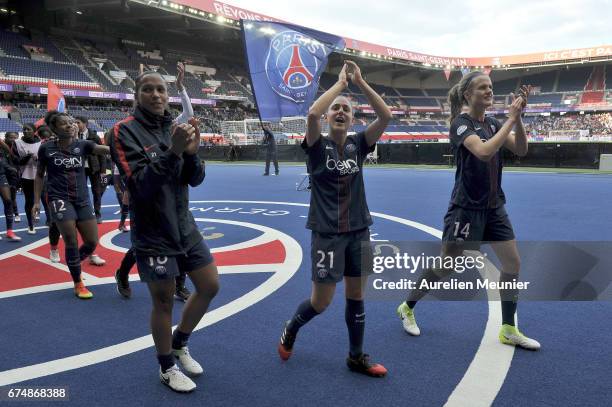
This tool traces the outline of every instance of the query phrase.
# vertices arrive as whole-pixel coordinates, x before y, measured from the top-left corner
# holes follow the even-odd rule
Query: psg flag
[[[280,121],[281,117],[296,116],[305,116],[316,95],[321,74],[325,70],[329,54],[335,49],[344,49],[344,41],[341,37],[299,26],[284,23],[242,20],[242,31],[252,87],[261,121]]]
[[[50,80],[48,80],[47,108],[48,111],[55,110],[59,112],[64,112],[66,106],[64,97],[59,87],[54,83]]]

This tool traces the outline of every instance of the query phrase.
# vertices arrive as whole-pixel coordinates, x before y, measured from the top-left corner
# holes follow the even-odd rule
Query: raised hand
[[[193,117],[189,119],[189,123],[194,129],[194,133],[185,149],[184,153],[189,155],[193,155],[197,153],[199,148],[200,142],[199,120],[195,117]]]
[[[183,63],[181,62],[177,62],[177,74],[176,85],[178,90],[181,91],[184,89],[183,83],[184,77],[185,68]]]
[[[40,203],[34,203],[31,211],[32,213],[32,220],[35,222],[33,223],[37,223],[36,219],[39,217],[40,211]]]
[[[520,116],[524,108],[524,100],[521,96],[517,97],[512,93],[510,94],[512,102],[509,107],[509,118],[516,120],[520,119]]]
[[[520,89],[519,90],[519,96],[523,98],[523,108],[525,108],[528,102],[528,97],[530,93],[532,90],[532,86],[530,85],[522,85]]]
[[[347,69],[347,64],[345,63],[342,68],[339,74],[338,78],[338,82],[342,83],[344,86],[344,87],[348,86]]]
[[[363,80],[360,69],[357,64],[353,61],[351,60],[345,60],[345,65],[347,68],[347,77],[355,84],[356,84]]]
[[[171,149],[175,154],[180,155],[184,152],[190,143],[192,138],[195,133],[195,129],[192,125],[185,123],[177,125],[171,136],[172,140],[172,144]]]

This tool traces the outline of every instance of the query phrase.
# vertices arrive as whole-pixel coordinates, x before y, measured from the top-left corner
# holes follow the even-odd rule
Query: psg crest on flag
[[[303,103],[307,96],[307,91],[316,75],[322,61],[326,60],[328,52],[323,44],[299,32],[288,30],[276,34],[270,42],[265,67],[268,80],[272,89],[280,96],[298,103]]]
[[[286,23],[262,21],[242,20],[242,31],[251,82],[257,108],[261,120],[274,122],[279,121],[282,117],[305,116],[316,95],[320,77],[326,67],[329,55],[335,50],[344,48],[343,38],[330,34]]]

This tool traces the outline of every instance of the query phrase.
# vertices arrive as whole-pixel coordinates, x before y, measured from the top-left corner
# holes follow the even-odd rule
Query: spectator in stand
[[[530,134],[543,135],[548,135],[549,131],[554,130],[589,130],[589,136],[607,136],[612,135],[612,114],[608,113],[587,113],[582,115],[568,114],[561,116],[539,116],[525,127]]]

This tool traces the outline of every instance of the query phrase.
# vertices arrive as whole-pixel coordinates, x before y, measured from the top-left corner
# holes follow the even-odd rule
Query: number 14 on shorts
[[[464,239],[467,239],[469,235],[470,231],[470,222],[465,223],[463,227],[461,227],[461,222],[455,222],[455,226],[453,235],[457,238],[460,233],[462,235]]]

